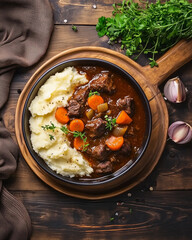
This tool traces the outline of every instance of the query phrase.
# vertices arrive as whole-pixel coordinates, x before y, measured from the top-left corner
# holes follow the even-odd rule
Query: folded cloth
[[[45,53],[47,49],[53,28],[53,15],[49,0],[0,0],[0,111],[8,99],[10,83],[13,77],[15,69],[19,67],[27,67],[32,65],[38,61]],[[23,204],[10,194],[2,185],[3,180],[7,179],[16,169],[18,153],[18,148],[12,139],[10,134],[4,126],[2,121],[0,121],[0,240],[22,240],[29,239],[31,231],[31,225],[29,216]]]

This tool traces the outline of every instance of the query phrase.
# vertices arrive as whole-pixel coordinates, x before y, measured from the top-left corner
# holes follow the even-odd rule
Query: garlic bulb
[[[182,121],[177,121],[173,123],[172,123],[169,128],[168,130],[168,134],[170,138],[171,139],[176,143],[180,144],[184,144],[190,141],[191,141],[192,137],[192,128],[189,124]]]
[[[167,82],[164,87],[164,94],[167,99],[171,102],[178,103],[180,103],[186,100],[186,94],[187,90],[186,90],[184,85],[180,79],[179,77],[175,77],[167,81]]]

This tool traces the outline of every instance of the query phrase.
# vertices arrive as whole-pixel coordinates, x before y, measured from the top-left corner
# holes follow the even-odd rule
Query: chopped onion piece
[[[94,114],[94,110],[92,109],[88,109],[85,113],[87,117],[89,120],[93,118]]]
[[[128,126],[123,126],[125,127],[114,127],[112,134],[117,137],[119,136],[123,136],[124,135],[128,128]]]
[[[97,106],[97,108],[98,112],[101,113],[99,112],[104,112],[108,110],[108,103],[103,103]]]

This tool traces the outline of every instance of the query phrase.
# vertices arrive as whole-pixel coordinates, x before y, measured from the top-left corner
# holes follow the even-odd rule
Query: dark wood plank
[[[88,1],[90,0],[58,0],[60,1],[51,0],[52,7],[54,12],[54,19],[56,24],[65,24],[86,25],[95,25],[97,22],[99,17],[103,16],[103,15],[107,17],[111,17],[113,9],[112,5],[113,3],[122,2],[118,0],[117,1],[111,0],[97,0],[99,1],[94,0]],[[64,23],[65,18],[67,21],[67,23]],[[95,9],[93,6],[94,4],[96,7]]]
[[[46,192],[42,191],[30,192],[11,192],[21,200],[22,200],[30,215],[34,229],[33,234],[31,239],[76,239],[78,235],[78,239],[102,239],[106,240],[111,239],[115,240],[120,239],[140,239],[171,240],[180,239],[184,240],[191,239],[192,233],[191,225],[192,217],[192,206],[191,208],[192,195],[191,191],[171,192],[149,192],[133,191],[131,198],[125,194],[107,200],[93,201],[82,200],[71,198],[55,192]]]

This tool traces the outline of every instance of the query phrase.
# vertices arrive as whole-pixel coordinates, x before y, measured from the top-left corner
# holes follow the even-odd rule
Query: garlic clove
[[[176,103],[180,103],[186,100],[186,93],[187,91],[183,83],[180,79],[179,77],[175,77],[167,81],[167,82],[164,87],[164,94],[167,99],[171,102]]]
[[[188,143],[192,138],[192,128],[188,123],[181,121],[177,121],[173,123],[169,126],[168,132],[169,138],[173,140],[175,143],[182,144]]]

